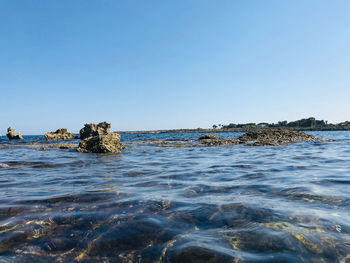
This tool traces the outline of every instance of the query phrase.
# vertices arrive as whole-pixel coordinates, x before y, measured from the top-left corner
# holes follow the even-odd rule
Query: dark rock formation
[[[10,127],[9,127],[7,131],[7,136],[9,140],[18,139],[23,139],[23,137],[19,131],[16,136],[15,131],[15,130]]]
[[[200,137],[199,136],[199,140],[215,139],[220,139],[220,136],[216,134],[207,134],[205,135],[204,135]]]
[[[96,125],[95,123],[85,124],[84,129],[83,127],[80,131],[80,139],[83,140],[87,138],[95,136],[106,135],[110,133],[110,129],[111,125],[109,123],[105,122],[102,122]]]
[[[286,145],[292,143],[308,141],[326,141],[328,140],[317,138],[314,136],[301,132],[293,130],[285,129],[277,128],[279,129],[259,129],[248,131],[237,139],[239,144],[245,144],[255,146],[271,146]]]
[[[125,148],[125,147],[120,140],[120,135],[116,133],[110,133],[108,134],[104,134],[90,137],[85,139],[81,141],[77,149],[77,151],[81,152],[102,153],[117,153],[121,152],[121,150]]]
[[[47,140],[66,140],[75,139],[76,137],[75,135],[67,131],[68,130],[64,128],[60,128],[62,129],[59,129],[54,132],[49,132],[44,135],[44,139]]]

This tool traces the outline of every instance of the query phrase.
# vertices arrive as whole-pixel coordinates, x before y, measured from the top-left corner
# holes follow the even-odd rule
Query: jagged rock
[[[82,152],[101,153],[118,153],[126,147],[121,143],[120,139],[120,135],[117,133],[110,133],[110,129],[111,125],[106,122],[102,122],[97,125],[93,123],[89,124],[85,124],[84,128],[80,129],[80,139],[82,139],[76,151]]]
[[[110,124],[106,122],[102,122],[96,125],[95,123],[85,124],[84,129],[83,127],[80,131],[80,139],[83,140],[90,137],[102,135],[106,135],[110,133],[109,129],[110,131],[111,124]]]
[[[271,146],[286,145],[292,143],[308,141],[318,141],[320,142],[328,140],[318,138],[314,136],[301,132],[293,130],[285,129],[277,128],[279,129],[259,129],[248,131],[243,135],[236,140],[241,144],[245,144],[255,146]]]
[[[18,139],[23,139],[23,137],[19,131],[16,136],[15,131],[15,130],[10,127],[9,127],[7,131],[7,136],[9,140]]]
[[[44,135],[44,139],[47,140],[66,140],[75,139],[76,137],[75,135],[67,131],[68,130],[64,128],[60,128],[62,129],[59,129],[54,132],[49,132]]]
[[[203,140],[214,139],[220,139],[220,136],[216,134],[208,134],[204,135],[200,137],[199,136],[199,140]]]
[[[107,134],[104,134],[87,138],[81,141],[77,149],[77,151],[81,152],[102,153],[117,153],[121,152],[121,150],[125,148],[125,147],[120,140],[120,135],[117,133],[111,133]]]

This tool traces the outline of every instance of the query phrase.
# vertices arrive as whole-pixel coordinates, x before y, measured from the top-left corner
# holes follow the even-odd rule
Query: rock
[[[147,218],[141,219],[129,220],[129,222],[114,224],[109,227],[107,231],[105,231],[99,236],[89,243],[86,255],[97,258],[103,256],[120,256],[122,252],[129,251],[139,251],[149,247],[149,243],[154,246],[163,244],[172,239],[175,234],[167,228],[166,228],[156,220]],[[133,260],[118,260],[113,262],[141,262],[141,258]],[[148,262],[156,262],[154,259]]]
[[[200,137],[199,136],[199,140],[215,139],[220,139],[220,136],[216,134],[207,134],[205,135],[204,135]]]
[[[0,168],[7,168],[10,167],[6,164],[0,163]]]
[[[110,133],[110,129],[111,125],[106,122],[102,122],[97,125],[93,123],[89,124],[85,124],[84,128],[80,129],[80,139],[82,139],[76,151],[82,152],[101,153],[119,153],[125,147],[120,140],[120,135],[117,133]]]
[[[44,139],[47,140],[66,140],[75,139],[76,137],[75,135],[67,131],[68,130],[64,128],[60,128],[62,129],[59,129],[54,132],[49,132],[44,135]]]
[[[206,146],[214,146],[231,145],[237,144],[240,143],[236,140],[232,140],[218,139],[203,139],[205,140],[201,140],[200,143]]]
[[[236,144],[239,143],[235,140],[228,140],[220,138],[220,136],[215,134],[207,134],[200,137],[199,138],[200,143],[206,146],[214,146],[229,145]]]
[[[26,147],[30,148],[42,150],[60,149],[69,149],[76,148],[77,146],[77,144],[67,143],[55,143],[51,144],[45,144],[47,145],[37,144],[29,145]]]
[[[81,141],[77,149],[77,151],[81,152],[102,153],[120,153],[122,149],[126,148],[125,147],[120,140],[120,135],[116,133],[110,133],[108,134],[104,134],[87,138]]]
[[[184,245],[180,247],[173,246],[175,247],[170,247],[168,253],[165,255],[167,260],[164,261],[167,262],[181,263],[188,262],[197,263],[201,262],[214,263],[242,262],[230,254],[226,254],[224,249],[222,250],[216,250],[198,246],[195,245],[191,246],[187,245],[187,246]]]
[[[278,129],[259,129],[248,131],[237,139],[238,143],[250,145],[255,146],[271,146],[286,145],[292,143],[308,141],[316,141],[320,142],[328,140],[317,138],[314,136],[301,132],[293,130],[277,128]]]
[[[21,139],[22,141],[23,137],[19,131],[16,136],[15,131],[15,130],[10,127],[9,127],[7,131],[7,136],[9,140],[17,139]]]
[[[80,139],[83,140],[90,137],[102,135],[106,135],[110,133],[110,131],[109,131],[111,126],[109,123],[105,122],[102,122],[96,125],[95,123],[85,124],[84,129],[83,127],[80,131]]]
[[[274,129],[257,129],[248,131],[243,135],[236,139],[226,140],[221,138],[209,137],[200,136],[200,143],[206,146],[234,145],[235,144],[245,144],[251,146],[270,146],[287,145],[291,143],[301,142],[308,141],[314,141],[323,142],[328,140],[317,138],[314,136],[301,132],[293,130],[278,128]]]

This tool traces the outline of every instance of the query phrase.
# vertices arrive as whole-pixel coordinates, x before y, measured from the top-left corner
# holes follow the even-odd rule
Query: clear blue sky
[[[0,0],[0,131],[3,135],[7,127],[11,126],[25,134],[40,134],[63,126],[76,133],[85,123],[105,121],[112,122],[112,130],[137,130],[210,127],[214,124],[292,120],[312,116],[334,122],[350,120],[350,0],[295,0],[291,1],[231,0],[156,0],[93,0],[42,1],[22,0]]]

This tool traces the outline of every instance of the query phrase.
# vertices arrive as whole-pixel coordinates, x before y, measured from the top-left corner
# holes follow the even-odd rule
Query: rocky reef
[[[41,150],[46,150],[63,149],[69,149],[76,148],[77,146],[77,144],[71,143],[54,143],[52,144],[33,144],[26,146],[29,148],[31,148]]]
[[[293,143],[309,141],[318,142],[325,142],[330,140],[326,139],[318,138],[314,136],[298,131],[287,129],[279,128],[271,129],[273,128],[264,129],[261,128],[248,131],[240,137],[232,139],[225,139],[216,134],[206,134],[201,136],[196,140],[172,140],[150,141],[136,141],[131,143],[131,145],[136,144],[152,145],[163,147],[204,147],[219,146],[238,145],[238,144],[250,146],[274,146],[287,145]]]
[[[78,152],[89,153],[120,153],[125,147],[123,143],[121,142],[119,133],[111,132],[110,131],[111,124],[106,122],[102,122],[97,124],[92,123],[86,124],[80,131],[80,136],[81,140],[79,144],[73,143],[53,143],[49,142],[45,143],[39,143],[35,142],[14,144],[10,143],[0,145],[0,149],[17,148],[24,147],[39,150],[73,149],[74,147]],[[78,139],[77,136],[69,132],[64,127],[53,132],[49,132],[44,135],[44,140],[49,141],[58,141],[63,140]],[[10,140],[15,139],[23,139],[22,135],[19,132],[16,136],[15,130],[10,127],[9,126],[7,135]]]
[[[323,139],[298,131],[280,128],[275,129],[259,129],[248,131],[237,139],[241,145],[242,143],[255,146],[270,146],[287,145],[293,143],[308,141],[321,142],[328,141]]]
[[[79,145],[77,149],[78,152],[103,153],[119,153],[126,147],[122,143],[120,139],[120,135],[117,133],[110,133],[110,129],[111,125],[105,122],[102,122],[96,125],[92,123],[90,124],[85,124],[84,128],[80,129],[80,136],[82,140]]]
[[[98,136],[102,135],[106,135],[110,133],[110,130],[111,124],[106,122],[102,122],[97,124],[93,124],[95,123],[85,124],[85,125],[80,131],[80,139],[82,140],[86,139],[90,137]]]
[[[238,144],[240,143],[236,140],[232,139],[229,140],[220,138],[218,139],[209,139],[201,140],[200,143],[205,146],[214,146],[231,145]]]
[[[204,135],[200,137],[199,136],[199,140],[215,139],[220,139],[220,136],[216,134],[207,134],[205,135]]]
[[[9,140],[20,139],[21,139],[22,141],[23,137],[19,131],[16,136],[15,131],[15,130],[10,127],[7,130],[7,136]]]
[[[228,145],[239,144],[243,144],[253,146],[272,146],[287,145],[293,143],[308,141],[317,141],[319,142],[328,140],[318,138],[314,136],[298,131],[286,129],[276,128],[278,129],[257,129],[248,131],[243,135],[235,139],[228,140],[220,138],[219,136],[212,134],[205,135],[199,138],[201,144],[208,146]]]
[[[191,139],[183,140],[140,140],[127,142],[127,147],[139,144],[164,147],[206,147],[217,146],[238,145],[238,144],[250,146],[272,146],[287,145],[293,143],[309,141],[316,142],[325,142],[330,140],[320,138],[295,130],[283,128],[260,128],[250,130],[238,138],[229,139],[225,139],[216,134],[206,134],[201,136],[196,140]],[[106,122],[102,122],[97,124],[92,123],[86,124],[80,131],[80,136],[81,140],[79,144],[62,144],[62,143],[38,145],[34,144],[22,144],[14,145],[13,143],[1,146],[0,149],[12,147],[27,147],[40,150],[63,149],[69,149],[76,148],[77,152],[92,153],[120,153],[126,146],[120,141],[120,133],[110,132],[111,124]],[[48,141],[53,140],[68,140],[78,138],[73,134],[68,132],[67,129],[62,128],[54,132],[50,132],[46,133],[44,138]],[[9,126],[7,135],[9,139],[23,139],[20,133],[16,135],[13,129]]]
[[[66,140],[75,139],[76,137],[75,135],[67,131],[68,130],[64,128],[60,128],[54,132],[49,132],[44,135],[44,139],[47,140]]]
[[[207,134],[202,136],[198,139],[201,144],[207,146],[214,146],[227,145],[238,144],[238,141],[234,140],[230,140],[222,139],[219,135],[215,134]]]

